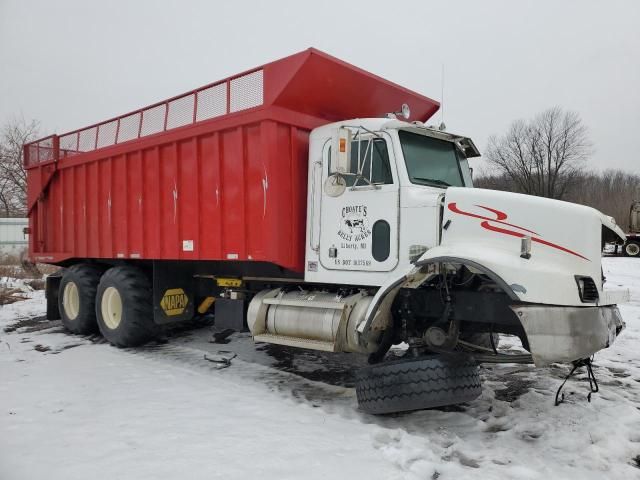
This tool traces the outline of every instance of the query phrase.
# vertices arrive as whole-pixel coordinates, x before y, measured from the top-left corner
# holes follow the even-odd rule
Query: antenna
[[[444,93],[445,71],[445,67],[444,62],[441,65],[441,89],[440,112],[440,124],[438,130],[444,131],[446,128],[444,121]]]

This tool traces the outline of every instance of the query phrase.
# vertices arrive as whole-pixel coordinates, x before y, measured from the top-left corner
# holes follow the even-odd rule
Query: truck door
[[[391,140],[387,133],[368,133],[363,135],[358,134],[351,143],[350,172],[342,177],[346,185],[344,192],[336,196],[329,196],[325,187],[321,198],[319,255],[321,264],[325,269],[381,272],[393,270],[398,262],[399,198],[399,189],[397,173]],[[323,150],[323,185],[332,173],[330,170],[331,142],[327,142]]]

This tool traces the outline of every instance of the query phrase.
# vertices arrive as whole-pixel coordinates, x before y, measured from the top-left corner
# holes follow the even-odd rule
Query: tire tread
[[[72,333],[84,335],[96,333],[98,330],[95,313],[96,294],[102,273],[102,269],[98,266],[85,263],[75,264],[65,269],[60,283],[58,299],[58,306],[61,320],[66,329]],[[77,285],[80,303],[80,310],[77,318],[73,320],[68,319],[64,310],[64,290],[66,285],[69,281],[73,281]]]
[[[122,322],[117,329],[112,330],[105,326],[101,319],[100,304],[100,297],[96,302],[96,312],[101,333],[111,344],[122,348],[139,346],[151,340],[157,336],[159,328],[153,321],[152,290],[148,277],[139,269],[131,266],[118,266],[110,269],[103,275],[99,288],[99,297],[110,286],[116,287],[122,298],[123,304],[123,315]]]
[[[356,393],[360,408],[367,413],[383,414],[437,407],[467,402],[477,398],[481,392],[481,384],[477,364],[461,356],[451,358],[436,355],[414,359],[390,362],[363,368],[356,374]]]

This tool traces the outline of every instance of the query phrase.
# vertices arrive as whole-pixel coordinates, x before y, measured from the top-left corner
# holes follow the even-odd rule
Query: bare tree
[[[26,196],[27,192],[26,179],[26,173],[23,166],[23,144],[33,140],[38,136],[39,124],[36,120],[26,121],[22,118],[16,118],[7,122],[0,130],[0,206],[5,216],[24,216],[26,212]]]
[[[529,121],[520,120],[513,123],[505,135],[490,137],[485,159],[503,175],[510,178],[520,192],[535,195],[558,199],[564,198],[574,184],[580,172],[580,167],[588,158],[592,149],[588,136],[587,129],[577,113],[563,110],[557,106],[541,113]]]

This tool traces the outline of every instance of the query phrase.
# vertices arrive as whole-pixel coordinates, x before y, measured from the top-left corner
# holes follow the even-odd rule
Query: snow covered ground
[[[168,341],[137,350],[118,350],[99,339],[65,335],[59,323],[45,321],[43,292],[31,293],[31,299],[0,308],[0,480],[63,479],[339,479],[619,479],[640,478],[640,260],[607,257],[604,267],[609,286],[630,288],[631,303],[620,308],[628,327],[612,348],[597,355],[595,373],[602,390],[587,403],[588,384],[584,373],[566,384],[566,402],[554,408],[554,393],[569,369],[564,365],[541,370],[521,365],[483,366],[484,389],[481,398],[462,406],[387,417],[374,417],[358,412],[351,375],[362,359],[356,356],[319,354],[265,345],[255,346],[247,335],[235,335],[229,345],[209,344],[210,328],[177,331]],[[227,369],[203,359],[204,354],[231,356],[227,350],[237,354]]]

